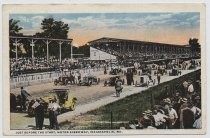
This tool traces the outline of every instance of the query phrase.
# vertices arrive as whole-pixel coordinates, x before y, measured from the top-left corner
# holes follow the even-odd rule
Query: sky
[[[68,37],[73,39],[73,45],[78,46],[83,45],[90,41],[103,37],[111,37],[115,38],[136,40],[156,42],[174,44],[178,44],[183,45],[188,44],[189,38],[200,38],[200,16],[199,12],[168,12],[166,13],[74,13],[36,14],[10,14],[10,19],[19,20],[18,25],[22,27],[21,33],[28,35],[32,35],[37,32],[41,32],[41,23],[44,18],[53,18],[60,21],[60,20],[69,25],[70,29],[68,35]]]

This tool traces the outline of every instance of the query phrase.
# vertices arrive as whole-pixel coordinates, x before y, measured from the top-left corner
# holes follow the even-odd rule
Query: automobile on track
[[[72,96],[69,89],[54,89],[50,92],[49,92],[47,96],[40,97],[41,104],[44,106],[44,111],[46,116],[48,116],[48,109],[47,109],[50,102],[50,100],[54,99],[60,106],[61,108],[60,113],[65,113],[63,112],[71,111],[75,110],[75,106],[76,104],[77,98]],[[28,106],[27,112],[29,116],[34,116],[34,108],[33,110],[32,106],[35,102],[34,97],[33,99],[29,101]]]
[[[100,78],[96,78],[98,77],[91,75],[89,75],[84,77],[80,80],[79,81],[78,85],[81,86],[88,86],[95,85],[99,84],[100,80]]]

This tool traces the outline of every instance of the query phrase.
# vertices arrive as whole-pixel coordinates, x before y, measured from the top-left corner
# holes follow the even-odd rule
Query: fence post
[[[111,110],[111,120],[110,118],[111,124],[111,129],[113,129],[113,114]]]
[[[153,109],[154,103],[154,97],[152,92],[151,94],[151,109]]]

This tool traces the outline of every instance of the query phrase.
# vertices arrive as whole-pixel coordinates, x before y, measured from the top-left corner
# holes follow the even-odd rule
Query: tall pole
[[[63,42],[60,41],[59,44],[59,55],[60,59],[59,57],[60,64],[61,62],[61,58],[62,54],[61,50],[61,46]]]
[[[43,42],[46,43],[47,47],[47,62],[49,62],[49,45],[51,41],[50,42],[47,38],[46,42],[44,39]]]
[[[49,41],[47,39],[47,62],[49,62]]]
[[[35,46],[33,38],[30,45],[32,48],[32,65],[34,65],[34,44]]]
[[[17,49],[18,45],[18,42],[21,41],[16,38],[14,43],[12,44],[15,45],[16,49],[16,62],[18,58],[18,47]]]
[[[33,39],[30,40],[32,41],[28,40],[30,43],[31,48],[32,46],[32,65],[34,65],[34,50],[35,42],[38,40],[33,41],[35,40]]]
[[[17,39],[15,39],[16,52],[16,62],[18,58],[18,54],[17,45],[18,47]]]
[[[16,41],[15,44],[15,52],[16,56],[14,57],[16,57],[16,61],[17,61],[17,57],[18,59],[17,54],[17,47],[18,45]]]
[[[71,61],[73,58],[73,47],[72,43],[70,43],[71,47]]]

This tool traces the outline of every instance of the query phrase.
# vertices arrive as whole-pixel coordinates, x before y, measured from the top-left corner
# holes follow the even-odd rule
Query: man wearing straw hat
[[[50,125],[50,129],[57,129],[55,130],[59,129],[57,118],[57,116],[59,112],[58,112],[61,107],[56,103],[55,99],[53,99],[49,98],[50,103],[49,104],[48,108],[49,112],[49,117]]]
[[[36,129],[41,130],[42,130],[43,126],[44,118],[44,108],[42,104],[41,105],[40,100],[38,97],[35,102],[32,106],[33,110],[34,108],[35,119],[36,125]]]

